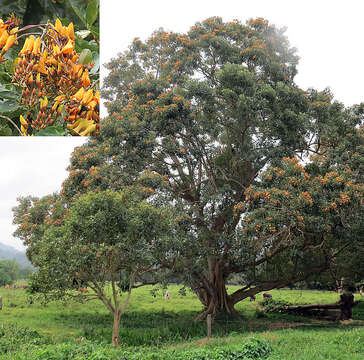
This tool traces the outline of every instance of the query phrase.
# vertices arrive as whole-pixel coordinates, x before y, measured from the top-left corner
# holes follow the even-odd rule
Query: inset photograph
[[[98,136],[99,130],[99,0],[0,0],[0,136]]]

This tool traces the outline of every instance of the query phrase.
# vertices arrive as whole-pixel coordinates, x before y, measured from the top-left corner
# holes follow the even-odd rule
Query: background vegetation
[[[216,320],[212,326],[212,340],[206,341],[206,321],[191,321],[192,317],[201,311],[201,304],[193,293],[187,291],[185,296],[180,295],[179,286],[169,286],[171,297],[168,301],[163,298],[164,290],[153,295],[150,291],[152,287],[136,289],[131,295],[131,304],[122,318],[120,332],[120,350],[115,350],[110,346],[111,326],[112,316],[100,302],[92,301],[82,304],[71,301],[66,304],[62,302],[56,302],[43,305],[37,302],[29,303],[30,298],[23,289],[12,290],[0,289],[0,294],[4,299],[4,307],[1,314],[2,322],[0,326],[0,359],[111,359],[160,359],[183,358],[187,353],[196,355],[195,359],[203,359],[202,354],[229,349],[242,349],[250,338],[260,339],[271,349],[268,359],[300,359],[361,359],[364,355],[363,335],[364,307],[362,301],[353,311],[353,322],[345,325],[338,323],[272,313],[265,314],[260,307],[259,302],[263,297],[259,295],[256,302],[242,301],[237,307],[244,317],[236,321],[229,319]],[[291,303],[333,302],[338,299],[338,294],[333,292],[282,289],[271,291],[274,299],[287,301]],[[237,286],[229,286],[228,292],[236,290]],[[249,359],[265,358],[257,356]]]

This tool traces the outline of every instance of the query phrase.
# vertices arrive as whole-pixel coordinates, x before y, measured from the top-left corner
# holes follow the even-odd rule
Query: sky
[[[287,27],[286,35],[292,46],[297,48],[300,60],[296,82],[302,89],[313,87],[320,91],[330,86],[336,99],[349,106],[364,100],[364,67],[363,24],[364,2],[356,0],[339,1],[335,0],[296,1],[282,0],[189,0],[175,1],[157,0],[151,1],[141,0],[135,1],[101,0],[100,18],[101,22],[101,57],[104,64],[120,52],[126,50],[135,36],[145,40],[156,30],[161,27],[168,31],[185,32],[197,22],[212,16],[221,16],[225,22],[237,19],[244,23],[251,18],[263,17],[280,28]],[[104,68],[102,77],[108,72]]]
[[[135,36],[145,40],[156,30],[161,27],[168,31],[185,32],[197,22],[212,16],[221,16],[225,22],[237,19],[244,23],[251,18],[262,17],[278,27],[287,27],[286,35],[292,46],[297,48],[300,58],[296,83],[302,88],[314,87],[319,90],[330,87],[336,99],[348,105],[361,102],[364,98],[364,54],[362,21],[364,2],[356,0],[337,1],[321,0],[292,1],[286,0],[226,0],[222,1],[206,0],[190,0],[176,1],[156,0],[152,1],[142,0],[135,1],[101,0],[100,18],[101,50],[101,63],[105,64],[118,53],[125,51]],[[12,223],[12,215],[11,208],[17,205],[16,198],[20,196],[43,196],[59,190],[62,182],[67,176],[66,168],[73,148],[85,142],[86,138],[15,138],[0,138],[0,190],[1,194],[0,209],[0,242],[22,249],[22,243],[12,237],[15,227]],[[106,68],[101,69],[102,78],[107,74]]]
[[[40,197],[60,190],[62,182],[67,176],[66,166],[68,166],[70,156],[75,146],[81,146],[87,138],[74,137],[0,137],[0,162],[1,166],[0,175],[0,192],[1,196],[0,207],[0,227],[1,231],[0,242],[20,250],[24,249],[21,241],[13,237],[12,234],[15,230],[16,226],[12,224],[12,213],[11,209],[18,204],[16,199],[21,196],[26,196],[30,195]]]

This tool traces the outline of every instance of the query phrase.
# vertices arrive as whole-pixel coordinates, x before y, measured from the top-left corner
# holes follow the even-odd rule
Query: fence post
[[[210,339],[211,337],[211,314],[208,314],[207,317],[207,338]]]

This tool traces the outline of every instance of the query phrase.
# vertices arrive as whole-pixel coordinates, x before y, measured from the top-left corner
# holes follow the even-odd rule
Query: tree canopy
[[[203,314],[224,312],[235,314],[234,304],[256,293],[289,284],[327,270],[341,255],[350,256],[354,246],[361,249],[363,183],[361,162],[363,158],[362,105],[346,108],[334,98],[329,90],[300,89],[294,81],[298,59],[282,31],[261,18],[249,20],[245,25],[237,21],[225,23],[221,18],[215,17],[196,24],[185,35],[159,29],[147,40],[134,39],[129,49],[107,64],[109,73],[104,82],[104,94],[109,115],[102,123],[100,136],[75,149],[70,161],[69,174],[62,187],[61,195],[66,203],[89,191],[118,190],[132,186],[149,189],[150,201],[173,204],[177,213],[178,232],[183,235],[178,243],[178,250],[171,248],[172,255],[162,265],[184,280],[198,296],[205,308]],[[233,274],[241,278],[241,288],[232,294],[227,294],[226,283]]]
[[[69,297],[83,299],[100,299],[114,317],[112,340],[114,344],[118,345],[118,331],[121,317],[127,305],[132,288],[152,282],[151,274],[159,270],[162,262],[170,256],[171,243],[173,239],[172,218],[168,208],[157,208],[141,198],[140,194],[130,189],[124,189],[123,193],[109,190],[94,193],[90,192],[74,200],[69,208],[55,195],[39,199],[20,198],[20,205],[14,209],[16,223],[20,224],[16,234],[20,237],[22,232],[28,245],[28,254],[37,269],[31,280],[31,290],[43,294],[46,299],[63,299]],[[129,292],[126,300],[121,302],[122,292]]]

